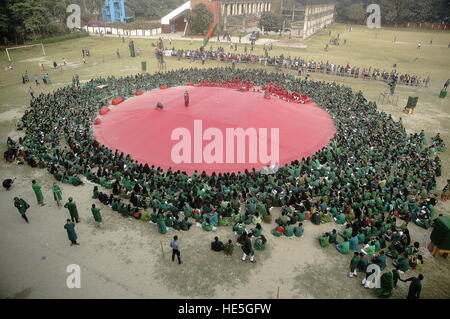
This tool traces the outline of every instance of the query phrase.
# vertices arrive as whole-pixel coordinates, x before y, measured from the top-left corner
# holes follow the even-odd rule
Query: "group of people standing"
[[[67,219],[64,228],[67,232],[68,237],[72,245],[80,245],[77,241],[78,236],[75,230],[75,224],[80,222],[77,205],[71,196],[63,207],[68,209],[70,218]],[[30,222],[26,214],[28,209],[31,207],[23,198],[14,197],[14,205],[23,219],[28,223]],[[44,197],[41,185],[38,184],[36,180],[32,180],[31,186],[36,198],[37,204],[41,206],[45,206]],[[62,199],[62,191],[58,184],[54,182],[51,191],[54,199],[58,208],[63,206],[61,203]],[[100,208],[97,208],[95,204],[92,204],[91,212],[95,221],[99,226],[102,221],[102,217],[100,212]],[[10,186],[6,189],[9,190]]]

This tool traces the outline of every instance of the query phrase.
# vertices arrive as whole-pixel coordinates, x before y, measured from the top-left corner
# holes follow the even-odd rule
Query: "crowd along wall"
[[[87,27],[87,26],[83,28],[91,35],[106,35],[125,36],[146,37],[158,35],[162,33],[162,29],[158,28],[147,30],[141,29],[131,30],[109,27]]]

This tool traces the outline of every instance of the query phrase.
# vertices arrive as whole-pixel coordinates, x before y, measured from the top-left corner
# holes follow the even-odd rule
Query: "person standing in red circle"
[[[185,91],[184,95],[184,99],[185,107],[188,107],[189,105],[189,95],[188,91]]]

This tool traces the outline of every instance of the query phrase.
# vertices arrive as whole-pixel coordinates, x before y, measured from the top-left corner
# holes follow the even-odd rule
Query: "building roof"
[[[188,1],[184,3],[184,4],[177,8],[172,11],[161,19],[161,24],[166,25],[170,24],[170,21],[176,18],[182,14],[187,10],[191,10],[191,5],[190,1]]]

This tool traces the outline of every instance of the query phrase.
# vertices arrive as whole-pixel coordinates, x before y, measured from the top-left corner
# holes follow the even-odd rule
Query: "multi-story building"
[[[178,32],[186,32],[189,26],[185,18],[186,13],[193,9],[200,3],[204,4],[213,14],[213,23],[222,26],[223,30],[237,29],[254,26],[257,26],[262,13],[270,11],[281,15],[284,21],[285,29],[289,28],[294,36],[306,38],[320,30],[334,21],[335,2],[332,0],[279,0],[275,1],[269,0],[190,0],[161,19],[163,33]]]
[[[326,26],[334,22],[335,1],[331,0],[280,0],[278,6],[273,10],[276,12],[281,14],[285,25],[289,25],[289,29],[291,30],[293,35],[300,36],[306,38],[317,32]]]
[[[186,13],[194,8],[201,3],[205,5],[213,14],[213,23],[222,26],[224,30],[256,26],[263,12],[270,12],[272,4],[270,0],[190,0],[171,12],[161,19],[163,33],[178,32],[185,32],[188,27],[185,17]]]
[[[102,18],[104,22],[125,22],[129,21],[132,17],[126,17],[125,8],[125,0],[105,0],[105,3],[103,8],[102,9]]]

